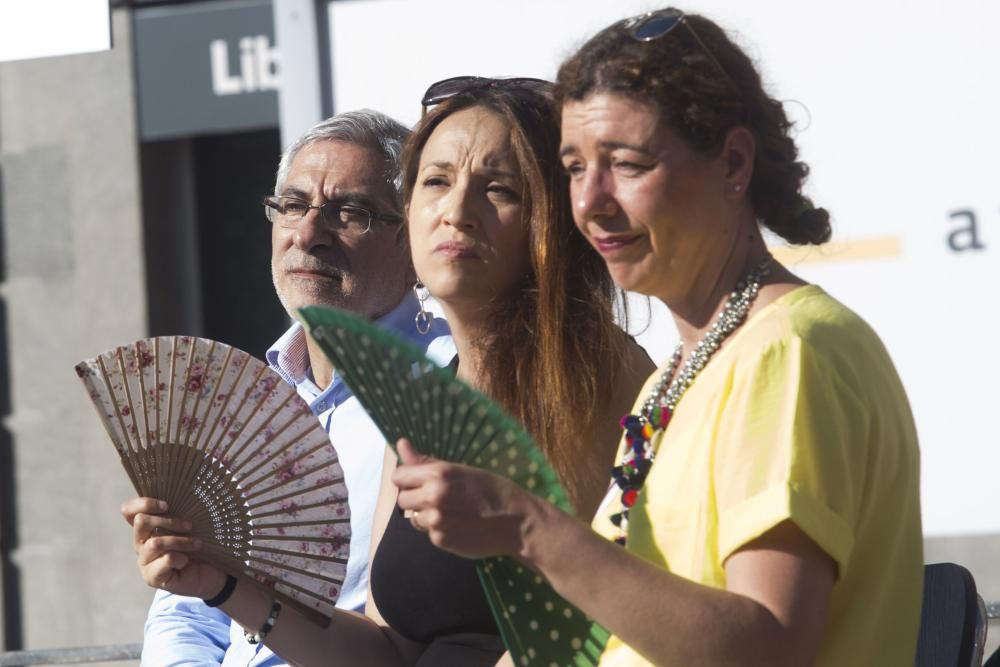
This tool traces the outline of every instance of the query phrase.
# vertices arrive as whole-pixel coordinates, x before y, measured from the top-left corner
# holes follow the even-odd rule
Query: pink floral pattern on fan
[[[239,350],[211,340],[191,337],[162,337],[143,340],[113,349],[75,367],[138,493],[167,500],[172,512],[191,520],[209,558],[231,572],[243,571],[306,611],[330,616],[345,574],[350,535],[346,485],[334,450],[318,421],[296,393],[262,362]]]

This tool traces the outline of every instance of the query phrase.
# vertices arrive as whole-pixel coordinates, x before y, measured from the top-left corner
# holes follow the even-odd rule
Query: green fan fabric
[[[407,437],[418,451],[442,460],[472,465],[507,478],[569,513],[573,513],[558,478],[529,434],[499,406],[426,358],[417,347],[349,313],[328,307],[312,306],[298,310],[301,320],[392,446],[400,438]],[[583,667],[597,664],[610,634],[557,594],[543,578],[514,559],[496,556],[476,563],[480,579],[504,641],[516,665],[566,666]]]

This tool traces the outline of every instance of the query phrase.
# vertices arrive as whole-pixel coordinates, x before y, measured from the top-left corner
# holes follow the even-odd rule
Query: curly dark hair
[[[831,230],[827,210],[815,207],[802,193],[802,185],[808,174],[808,165],[798,160],[798,150],[788,131],[792,128],[781,103],[763,89],[761,78],[750,59],[717,24],[700,15],[684,14],[677,26],[658,38],[643,42],[631,35],[629,19],[612,24],[590,39],[559,68],[556,94],[559,105],[582,100],[594,93],[606,92],[623,95],[656,108],[665,122],[694,148],[707,155],[718,155],[729,129],[743,126],[752,132],[756,141],[754,168],[748,194],[757,221],[792,244],[821,244],[830,239]]]

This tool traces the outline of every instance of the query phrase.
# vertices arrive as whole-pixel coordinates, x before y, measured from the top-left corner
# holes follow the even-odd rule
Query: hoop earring
[[[434,315],[425,309],[425,304],[430,295],[422,283],[418,280],[414,284],[412,288],[413,293],[417,300],[419,305],[419,310],[415,318],[415,323],[416,329],[421,335],[425,335],[429,333],[431,329]]]

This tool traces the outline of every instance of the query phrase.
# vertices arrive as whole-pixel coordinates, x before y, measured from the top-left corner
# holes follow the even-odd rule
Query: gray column
[[[0,162],[3,238],[3,271],[0,298],[7,314],[0,356],[9,362],[10,413],[3,422],[11,437],[16,529],[12,559],[19,584],[24,648],[40,648],[140,641],[145,610],[152,595],[137,576],[127,528],[117,513],[121,501],[133,494],[115,453],[72,369],[78,360],[145,335],[147,316],[130,25],[126,10],[118,10],[113,19],[114,48],[111,52],[0,64]]]
[[[275,40],[280,52],[281,85],[279,89],[279,107],[281,142],[283,149],[288,147],[305,131],[333,112],[324,108],[323,91],[329,88],[329,82],[325,89],[321,79],[324,71],[330,68],[322,66],[321,58],[329,58],[329,50],[319,38],[318,30],[327,30],[326,24],[318,26],[318,18],[325,15],[325,0],[273,0],[273,7],[275,26]]]

